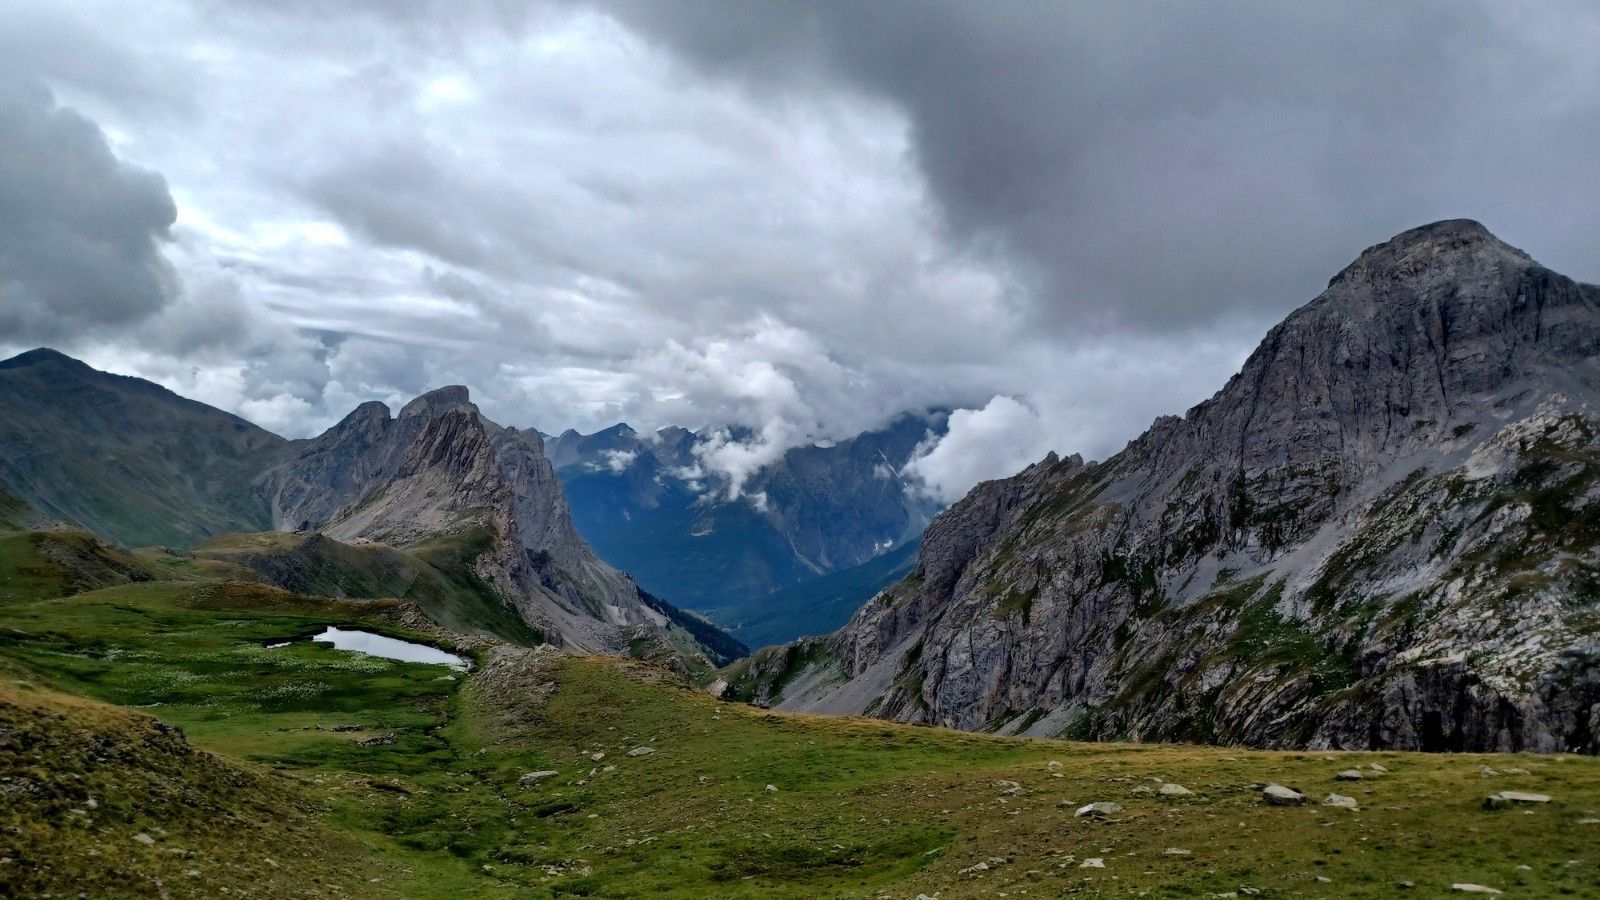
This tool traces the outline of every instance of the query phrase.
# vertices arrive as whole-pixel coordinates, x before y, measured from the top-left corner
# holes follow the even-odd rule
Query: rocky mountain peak
[[[1035,734],[1198,740],[1278,746],[1452,750],[1600,750],[1600,658],[1594,655],[1600,513],[1600,292],[1542,267],[1474,222],[1457,219],[1412,229],[1365,251],[1324,292],[1273,328],[1225,388],[1181,419],[1166,417],[1104,464],[1047,463],[978,487],[928,526],[912,577],[882,592],[825,643],[771,659],[809,659],[816,672],[784,674],[788,683],[824,686],[780,700],[786,708],[876,715],[969,728],[1025,728]]]
[[[7,360],[0,361],[0,369],[11,368],[26,368],[38,365],[49,364],[64,365],[84,370],[90,370],[87,365],[60,352],[50,348],[39,348],[22,353]]]
[[[1408,230],[1366,249],[1348,266],[1330,280],[1330,287],[1346,281],[1382,282],[1415,277],[1428,270],[1436,270],[1444,274],[1466,267],[1499,264],[1513,269],[1538,265],[1527,253],[1503,242],[1479,222],[1467,218],[1440,221]]]
[[[452,411],[461,411],[476,414],[478,409],[470,400],[468,388],[461,385],[449,385],[426,393],[409,402],[400,412],[399,418],[404,419],[438,415]]]
[[[345,419],[350,420],[367,420],[378,419],[387,420],[392,417],[392,412],[386,404],[380,401],[367,401],[358,405]]]

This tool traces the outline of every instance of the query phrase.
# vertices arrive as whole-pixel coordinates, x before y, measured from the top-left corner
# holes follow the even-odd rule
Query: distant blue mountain
[[[546,439],[547,451],[565,487],[576,528],[606,562],[632,573],[645,590],[708,616],[754,646],[835,628],[880,586],[873,563],[913,543],[939,506],[899,474],[919,443],[946,430],[947,412],[904,413],[882,428],[832,445],[795,448],[750,479],[741,498],[726,500],[725,483],[713,475],[688,477],[706,437],[678,428],[666,428],[651,437],[620,424],[587,436],[571,431]],[[859,567],[868,568],[813,592],[774,592]]]

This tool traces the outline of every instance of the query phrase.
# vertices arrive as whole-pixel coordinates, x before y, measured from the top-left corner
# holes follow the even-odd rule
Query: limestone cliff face
[[[573,528],[564,496],[537,432],[503,428],[481,416],[463,387],[447,387],[415,399],[392,419],[383,404],[365,404],[322,436],[298,446],[290,459],[264,474],[257,485],[272,511],[275,527],[286,530],[316,530],[345,542],[370,541],[455,556],[469,562],[475,573],[515,606],[520,617],[558,644],[592,652],[624,653],[641,641],[693,650],[696,642],[626,576],[600,562]]]
[[[1207,740],[1263,746],[1540,751],[1600,749],[1600,300],[1600,290],[1548,271],[1474,222],[1448,221],[1409,231],[1364,252],[1317,298],[1274,328],[1224,390],[1183,417],[1165,418],[1103,464],[1051,458],[1012,478],[982,485],[929,526],[914,574],[874,599],[818,653],[788,655],[806,666],[735,688],[795,708],[859,712],[965,728],[1092,737]]]

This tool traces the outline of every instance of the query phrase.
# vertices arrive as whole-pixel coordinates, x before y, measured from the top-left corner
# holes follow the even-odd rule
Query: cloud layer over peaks
[[[772,0],[593,0],[227,4],[192,0],[65,0],[0,9],[0,354],[50,343],[104,368],[150,378],[295,437],[317,432],[366,399],[398,404],[439,384],[467,383],[485,414],[510,425],[591,431],[625,420],[645,434],[668,423],[717,434],[699,458],[734,490],[788,447],[848,437],[908,409],[960,409],[946,442],[926,448],[913,473],[944,499],[1053,451],[1104,458],[1160,414],[1180,412],[1222,385],[1270,324],[1310,298],[1362,248],[1428,220],[1469,215],[1574,278],[1598,281],[1600,100],[1600,9],[1579,0],[1470,0],[1072,4],[1006,0]]]

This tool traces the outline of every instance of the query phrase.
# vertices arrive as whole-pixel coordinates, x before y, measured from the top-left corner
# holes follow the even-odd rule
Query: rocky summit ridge
[[[982,484],[928,526],[913,574],[875,597],[839,633],[764,651],[732,673],[732,693],[790,709],[858,713],[965,728],[1081,737],[1211,741],[1272,747],[1600,751],[1600,289],[1552,272],[1470,220],[1452,220],[1414,229],[1366,250],[1317,297],[1272,329],[1225,388],[1181,417],[1165,417],[1104,463],[1052,457],[1011,478]]]

